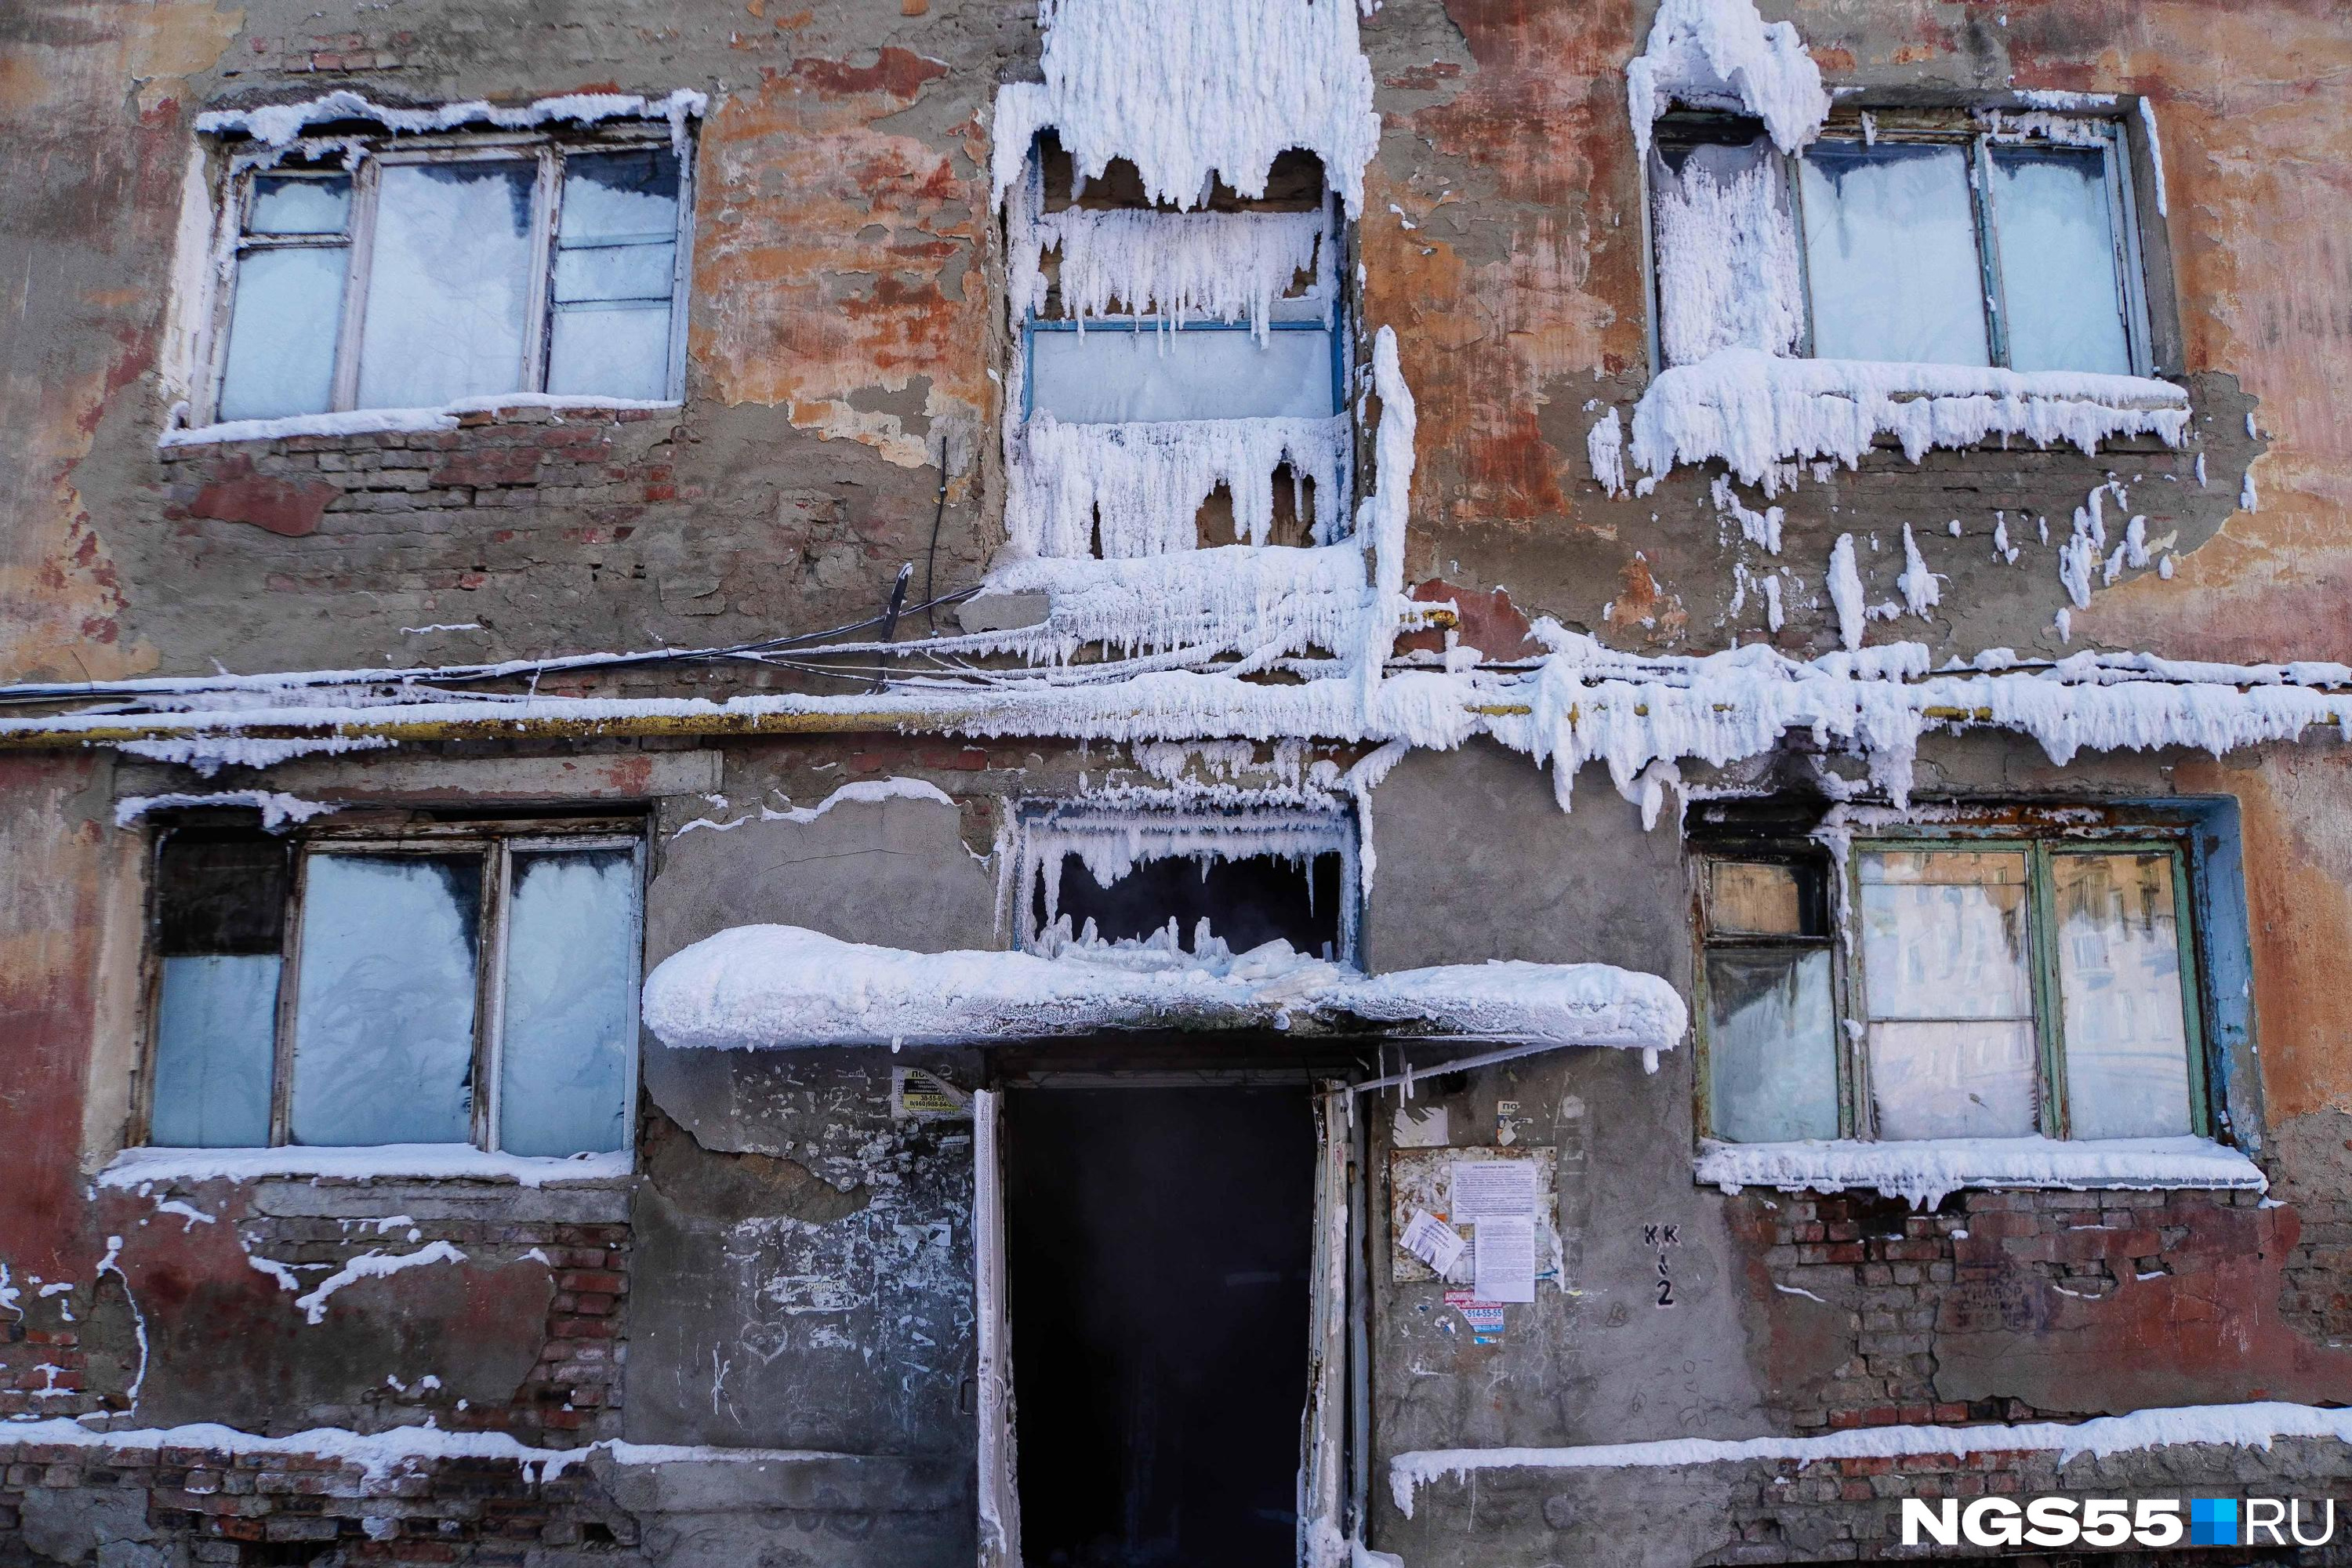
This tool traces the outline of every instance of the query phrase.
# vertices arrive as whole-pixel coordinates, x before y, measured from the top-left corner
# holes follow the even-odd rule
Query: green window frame
[[[2070,882],[2070,858],[2155,858],[2166,864],[2178,968],[2189,1135],[2210,1138],[2215,1128],[2192,868],[2185,834],[2137,826],[2063,833],[1887,834],[1853,839],[1841,863],[1817,844],[1706,846],[1699,859],[1696,994],[1699,1122],[1704,1135],[1739,1143],[1828,1135],[1827,1096],[1801,1082],[1833,1063],[1835,1132],[1839,1139],[1895,1142],[1952,1137],[2032,1136],[2096,1142],[2089,1106],[2076,1106],[2068,1054],[2067,961],[2060,919],[2062,884]],[[1872,1032],[1874,1023],[1984,1035],[2027,1020],[1982,1010],[1964,1017],[1901,1010],[1884,973],[1874,1005],[1865,909],[1865,872],[1877,855],[2018,857],[2024,933],[2017,956],[2031,1005],[2030,1067],[2032,1109],[2030,1127],[1905,1133],[1885,1130]],[[1827,1040],[1803,1038],[1798,1029],[1759,1044],[1755,1025],[1717,1012],[1760,990],[1747,975],[1777,963],[1828,969]],[[1724,867],[1764,867],[1825,884],[1827,908],[1814,917],[1800,894],[1800,918],[1784,931],[1741,930],[1718,890]],[[1812,990],[1790,981],[1780,985],[1783,1016],[1795,1014],[1789,999]],[[2087,1073],[2096,1060],[2085,1030],[2079,1055]],[[1759,1109],[1759,1086],[1768,1084],[1770,1104]]]

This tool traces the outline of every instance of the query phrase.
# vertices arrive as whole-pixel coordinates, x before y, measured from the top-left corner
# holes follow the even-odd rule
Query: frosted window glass
[[[436,405],[463,398],[520,389],[531,255],[533,166],[499,162],[436,165],[391,165],[382,172],[359,383],[359,405],[370,408]]]
[[[644,237],[674,239],[677,223],[678,164],[672,152],[649,150],[646,152],[570,156],[566,161],[560,233],[566,244],[583,239]]]
[[[2063,854],[2052,857],[2070,1127],[2074,1137],[2086,1139],[2177,1135],[2191,1131],[2188,1047],[2172,861],[2168,854]]]
[[[675,251],[674,243],[567,247],[557,253],[554,274],[554,298],[557,302],[639,300],[667,303],[670,293]]]
[[[636,874],[632,852],[619,848],[593,851],[515,853],[506,952],[504,1030],[500,1092],[500,1148],[525,1155],[560,1155],[621,1149],[626,1140],[628,1065],[636,1045],[635,971],[638,935]]]
[[[161,962],[150,1138],[154,1145],[174,1147],[256,1147],[268,1144],[277,999],[281,960],[277,953],[165,956]]]
[[[547,390],[552,393],[660,401],[672,395],[669,383],[670,311],[666,306],[650,309],[628,308],[560,310],[554,317]]]
[[[481,856],[386,856],[315,853],[307,862],[295,1026],[291,1132],[295,1143],[341,1145],[469,1141]]]
[[[347,230],[351,203],[351,182],[347,176],[316,177],[256,175],[247,221],[247,233],[258,235],[340,235]]]
[[[327,411],[330,405],[347,265],[348,247],[304,247],[248,250],[239,259],[218,410],[220,419],[273,418]]]
[[[1831,954],[1825,948],[1790,952],[1715,951],[1707,954],[1711,1123],[1715,1135],[1741,1142],[1834,1138],[1838,1131],[1835,1029],[1831,991]]]
[[[2027,915],[2027,861],[2023,852],[1906,851],[1866,853],[1860,858],[1860,900],[1872,1095],[1880,1135],[1888,1139],[2030,1135],[2037,1130],[2038,1074]]]
[[[1805,247],[1813,319],[1813,354],[1824,358],[1986,365],[1990,360],[1967,154],[1958,147],[1821,142],[1801,162]]]
[[[551,322],[548,382],[549,392],[656,400],[670,397],[672,300],[678,214],[678,168],[673,153],[651,152],[572,157],[567,161],[553,280],[556,310]]]
[[[1256,417],[1327,417],[1336,414],[1333,334],[1323,329],[1274,330],[1262,343],[1245,330],[1162,331],[1148,327],[1143,330],[1038,331],[1031,334],[1030,372],[1034,411],[1069,423],[1153,422]]]
[[[2129,374],[2131,366],[2116,262],[2113,216],[2105,154],[2098,150],[1995,148],[1991,154],[1995,233],[2002,278],[2011,365],[2021,371],[2054,370]]]

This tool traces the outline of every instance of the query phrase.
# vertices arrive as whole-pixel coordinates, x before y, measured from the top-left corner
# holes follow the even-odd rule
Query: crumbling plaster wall
[[[37,0],[0,21],[13,67],[0,83],[0,125],[13,149],[0,188],[15,220],[0,241],[0,265],[21,280],[0,321],[7,372],[0,669],[23,678],[341,666],[723,639],[854,621],[878,610],[899,563],[929,555],[943,450],[951,480],[934,573],[941,591],[968,584],[995,540],[982,530],[999,326],[992,306],[983,134],[994,86],[1037,41],[1026,8],[982,0],[911,0],[886,16],[874,6],[609,1],[495,14],[465,0],[336,18],[306,5],[110,6],[90,0]],[[685,409],[650,418],[477,420],[451,437],[312,438],[155,451],[167,415],[198,256],[175,254],[195,112],[221,103],[308,97],[341,84],[397,103],[480,97],[509,101],[580,89],[707,90],[713,103],[700,135],[689,367]]]
[[[2189,445],[2178,454],[2144,443],[2096,458],[2026,450],[1932,453],[1916,468],[1892,449],[1786,495],[1785,549],[1776,560],[1725,527],[1707,494],[1716,468],[1678,469],[1649,497],[1611,501],[1591,476],[1583,437],[1608,406],[1627,413],[1648,382],[1641,193],[1622,73],[1655,9],[1644,0],[1534,7],[1464,0],[1396,0],[1365,26],[1387,132],[1370,174],[1361,236],[1368,320],[1396,326],[1422,427],[1411,574],[1479,593],[1504,586],[1517,604],[1629,647],[1701,651],[1768,637],[1762,595],[1751,584],[1736,614],[1737,568],[1783,571],[1788,623],[1773,642],[1794,654],[1837,646],[1822,577],[1836,535],[1854,532],[1870,603],[1898,603],[1904,523],[1945,583],[1935,616],[1872,624],[1873,640],[1914,639],[1967,656],[1990,646],[2059,654],[2057,551],[2088,491],[2115,474],[2154,539],[2177,534],[2176,578],[2133,571],[2072,617],[2074,642],[2237,660],[2347,656],[2341,479],[2347,457],[2327,373],[2344,332],[2344,273],[2330,249],[2352,198],[2329,148],[2346,120],[2337,63],[2348,47],[2329,7],[2298,0],[2226,6],[2072,0],[2004,8],[1919,0],[1879,6],[1763,0],[1762,14],[1798,25],[1831,88],[1953,100],[2020,87],[2147,95],[2160,124],[2183,363],[2196,411]],[[2002,511],[2018,562],[1997,559],[1991,537]],[[2250,461],[2261,510],[2237,506]]]

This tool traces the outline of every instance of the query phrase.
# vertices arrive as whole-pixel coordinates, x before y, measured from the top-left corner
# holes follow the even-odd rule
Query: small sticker
[[[1505,1329],[1504,1304],[1478,1300],[1472,1289],[1448,1289],[1444,1296],[1445,1302],[1456,1310],[1471,1331],[1474,1343],[1493,1344],[1500,1342]]]
[[[920,1068],[894,1067],[892,1070],[892,1115],[895,1120],[937,1121],[970,1120],[971,1113],[970,1097],[937,1076]]]

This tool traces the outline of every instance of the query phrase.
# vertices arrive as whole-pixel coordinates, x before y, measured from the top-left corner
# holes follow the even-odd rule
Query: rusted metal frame
[[[1969,140],[1966,149],[1980,285],[1980,297],[1986,325],[1989,363],[2005,367],[2011,364],[2008,303],[1998,247],[1996,203],[1993,192],[1990,134],[1981,132]]]

